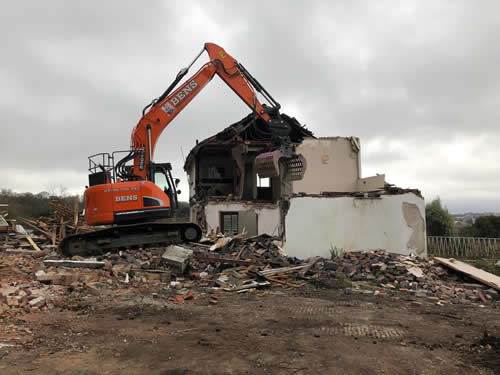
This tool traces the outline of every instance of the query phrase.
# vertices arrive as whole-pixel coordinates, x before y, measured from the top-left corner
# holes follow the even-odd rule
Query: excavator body
[[[160,187],[150,181],[129,181],[117,183],[103,184],[90,187],[84,193],[85,204],[86,220],[87,224],[92,225],[129,224],[146,220],[167,218],[172,216],[172,206],[169,198]]]
[[[198,241],[201,237],[201,228],[193,223],[167,223],[160,220],[172,217],[177,209],[178,179],[172,179],[170,163],[154,163],[153,156],[157,141],[162,132],[182,110],[186,107],[211,80],[217,74],[245,103],[252,111],[256,118],[260,117],[267,125],[267,137],[275,146],[272,151],[256,158],[256,169],[261,177],[278,176],[283,169],[291,180],[302,178],[306,162],[289,147],[290,126],[282,120],[279,111],[280,105],[244,67],[217,44],[207,43],[187,68],[183,68],[163,94],[144,108],[141,119],[132,131],[131,150],[97,154],[89,157],[89,185],[85,193],[85,215],[88,225],[112,225],[112,227],[89,233],[66,237],[61,244],[64,255],[96,255],[109,251],[135,246],[142,247],[186,241]],[[194,63],[205,50],[211,60],[202,66],[194,75],[178,85]],[[257,97],[257,91],[269,104],[261,104]]]
[[[144,247],[173,244],[186,241],[193,242],[201,239],[201,230],[195,223],[169,222],[165,221],[174,215],[178,203],[176,187],[179,181],[171,176],[171,163],[153,164],[153,181],[145,180],[124,181],[116,177],[117,170],[114,164],[115,155],[103,154],[92,155],[89,159],[89,186],[84,193],[85,207],[85,216],[87,224],[97,226],[113,225],[111,227],[84,234],[77,234],[64,238],[60,246],[64,254],[69,256],[80,255],[99,255],[105,252],[134,247]],[[100,159],[100,163],[95,162]]]

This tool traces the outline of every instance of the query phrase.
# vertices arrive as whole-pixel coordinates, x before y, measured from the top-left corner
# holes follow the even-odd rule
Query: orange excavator
[[[273,151],[258,155],[255,162],[257,173],[262,177],[277,176],[280,172],[279,163],[283,163],[291,179],[302,179],[306,161],[289,147],[289,126],[282,120],[279,112],[280,106],[250,73],[221,47],[212,43],[206,43],[203,49],[187,67],[180,70],[175,79],[165,92],[143,109],[142,116],[132,133],[130,150],[96,154],[89,157],[89,185],[85,192],[85,218],[88,225],[113,225],[108,228],[67,237],[60,243],[64,255],[96,255],[122,248],[139,247],[199,240],[201,236],[201,229],[195,223],[167,223],[157,220],[172,217],[177,207],[177,187],[179,180],[172,177],[170,163],[155,163],[153,159],[156,143],[162,132],[173,120],[195,97],[216,74],[250,107],[254,114],[268,124],[268,134],[274,145]],[[203,65],[193,76],[177,86],[204,51],[208,53],[210,61]],[[256,92],[260,93],[269,104],[260,104]]]

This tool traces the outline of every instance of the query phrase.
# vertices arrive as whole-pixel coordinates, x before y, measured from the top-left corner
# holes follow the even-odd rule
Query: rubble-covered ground
[[[34,373],[39,374],[440,374],[500,374],[500,305],[498,292],[429,260],[390,254],[383,251],[341,254],[332,259],[315,258],[306,260],[288,258],[280,247],[279,239],[263,236],[248,239],[234,238],[177,247],[127,250],[94,258],[63,259],[51,246],[40,252],[30,251],[21,236],[11,236],[7,245],[0,245],[0,374]]]

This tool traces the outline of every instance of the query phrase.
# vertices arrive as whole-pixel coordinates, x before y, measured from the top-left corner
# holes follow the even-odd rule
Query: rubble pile
[[[286,266],[303,263],[303,261],[292,257],[288,257],[286,253],[282,248],[282,241],[280,237],[274,237],[266,234],[262,234],[254,237],[244,238],[240,235],[232,237],[220,237],[214,240],[203,239],[203,243],[197,244],[188,244],[182,245],[192,249],[196,252],[203,254],[195,257],[198,261],[195,268],[203,268],[207,263],[211,265],[217,264],[220,270],[220,266],[224,264],[239,264],[252,264],[261,266],[267,264],[278,266]]]
[[[498,291],[475,281],[432,260],[389,253],[383,250],[364,252],[345,252],[331,259],[316,257],[304,261],[288,257],[282,247],[279,239],[264,235],[245,239],[230,239],[223,237],[216,240],[212,246],[204,245],[213,252],[208,256],[195,256],[195,267],[206,275],[221,272],[229,265],[235,264],[245,265],[231,271],[232,279],[225,276],[221,280],[230,280],[234,289],[242,286],[240,280],[247,281],[249,272],[245,267],[250,267],[250,274],[262,277],[267,272],[275,272],[278,278],[263,277],[274,285],[276,283],[287,286],[302,286],[304,281],[323,286],[344,285],[331,281],[346,280],[363,289],[368,284],[376,289],[369,288],[367,292],[382,296],[389,294],[402,293],[410,299],[423,298],[438,303],[468,303],[472,301],[486,303],[498,296]]]
[[[21,233],[9,236],[9,246],[0,247],[0,315],[14,315],[32,311],[48,310],[55,307],[68,308],[68,299],[77,294],[96,293],[113,295],[121,290],[130,290],[137,288],[177,303],[193,302],[200,296],[208,296],[210,303],[217,304],[220,293],[229,292],[244,293],[263,288],[276,287],[296,289],[304,287],[336,287],[347,288],[352,293],[368,293],[379,296],[397,296],[411,300],[419,299],[438,304],[451,303],[489,303],[497,298],[497,291],[467,278],[461,274],[428,259],[387,253],[383,250],[343,253],[331,259],[316,257],[305,260],[288,257],[279,238],[266,235],[255,236],[245,239],[241,236],[203,239],[201,243],[195,243],[144,249],[129,249],[92,258],[73,257],[69,259],[63,257],[52,244],[40,252],[22,248],[29,245]],[[40,240],[40,236],[33,236],[36,241]]]
[[[45,311],[55,307],[68,308],[68,301],[73,295],[93,293],[99,294],[124,288],[134,288],[146,285],[156,289],[157,285],[161,283],[168,283],[170,279],[170,271],[152,270],[145,272],[138,264],[142,256],[130,258],[118,256],[119,261],[100,261],[96,259],[84,259],[76,256],[71,259],[61,259],[56,251],[12,251],[6,250],[0,253],[0,318],[6,315],[14,315],[32,311]]]
[[[464,276],[448,268],[444,267],[431,259],[425,259],[412,256],[406,256],[388,253],[382,250],[368,252],[354,252],[344,253],[331,260],[321,259],[316,262],[313,270],[318,272],[316,278],[329,279],[340,277],[345,277],[352,281],[368,282],[384,289],[408,293],[418,297],[427,297],[429,300],[439,302],[467,303],[467,300],[484,302],[498,295],[497,291]],[[379,290],[377,294],[386,294]]]

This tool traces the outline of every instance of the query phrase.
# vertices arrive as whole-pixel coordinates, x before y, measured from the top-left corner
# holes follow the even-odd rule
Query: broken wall
[[[350,138],[338,137],[329,137],[325,138],[307,138],[296,148],[296,152],[303,155],[306,159],[307,163],[304,179],[293,183],[293,191],[297,193],[301,192],[309,194],[318,194],[322,192],[348,192],[357,190],[357,181],[360,175],[358,158],[360,153],[354,147]]]
[[[247,232],[249,236],[266,233],[270,235],[281,235],[282,231],[280,227],[280,211],[278,205],[246,202],[236,201],[238,202],[209,202],[204,206],[207,232],[221,230],[221,214],[228,213],[237,213],[238,217],[238,232]]]
[[[360,142],[358,138],[354,137],[324,137],[320,138],[305,138],[301,144],[296,147],[296,152],[303,155],[306,159],[307,165],[303,180],[293,182],[293,193],[319,194],[323,192],[363,192],[376,190],[384,188],[385,176],[381,175],[365,178],[360,178],[361,174],[360,155]]]
[[[332,197],[295,197],[291,199],[285,225],[286,241],[285,248],[289,255],[303,259],[313,256],[330,257],[330,247],[347,251],[385,249],[389,252],[404,254],[414,253],[420,256],[427,256],[425,225],[425,206],[424,199],[413,193],[394,195],[382,195],[378,198]]]

